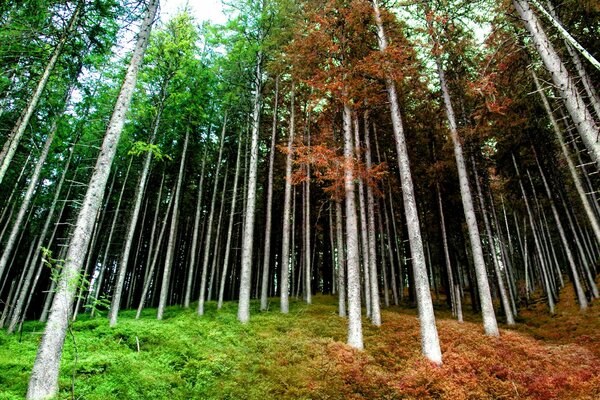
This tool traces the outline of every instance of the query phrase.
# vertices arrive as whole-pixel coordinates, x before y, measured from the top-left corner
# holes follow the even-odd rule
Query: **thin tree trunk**
[[[125,279],[130,254],[137,226],[143,198],[145,194],[153,153],[149,150],[145,156],[142,172],[137,183],[135,195],[135,200],[133,209],[130,218],[125,237],[125,243],[119,264],[116,282],[114,287],[109,315],[110,326],[113,327],[117,324],[118,313],[120,309],[123,286]],[[152,132],[149,142],[150,145],[154,144],[160,123],[166,95],[162,89],[156,116],[153,122]]]
[[[440,224],[442,236],[442,240],[444,255],[448,280],[448,288],[447,292],[450,298],[451,305],[452,311],[454,315],[458,315],[457,304],[455,293],[455,288],[452,268],[449,251],[447,235],[446,231],[445,220],[442,198],[439,183],[436,183],[436,192],[438,200],[438,204],[440,219]]]
[[[213,224],[216,205],[216,201],[218,189],[218,183],[220,172],[225,135],[228,119],[227,115],[224,116],[219,147],[219,151],[214,178],[210,211],[207,225],[205,238],[204,253],[201,276],[199,299],[197,310],[197,314],[200,316],[204,315],[204,305],[206,298],[206,292],[208,268],[212,238]]]
[[[76,281],[88,247],[97,210],[100,206],[112,163],[136,82],[138,70],[141,65],[159,0],[151,0],[142,23],[135,48],[107,129],[100,153],[81,209],[75,227],[73,238],[70,243],[66,259],[46,327],[33,367],[26,399],[43,399],[52,397],[58,392],[58,374],[64,341],[67,331],[70,311],[76,289],[72,283]]]
[[[492,301],[485,263],[483,255],[481,240],[468,179],[466,164],[464,158],[462,144],[459,135],[449,92],[447,86],[444,71],[442,67],[440,58],[436,56],[436,63],[443,97],[450,129],[453,144],[459,179],[461,197],[469,234],[475,268],[476,278],[480,299],[485,333],[490,336],[499,336],[499,333]]]
[[[386,77],[386,87],[390,104],[390,110],[399,166],[400,176],[412,258],[413,272],[419,315],[422,351],[426,358],[437,364],[442,364],[441,352],[429,286],[421,236],[419,220],[410,167],[408,152],[395,84],[391,77]],[[378,35],[378,42],[380,51],[385,52],[387,48],[387,40],[384,29],[377,0],[373,0],[373,4]]]
[[[600,224],[596,215],[587,197],[581,180],[565,143],[563,135],[559,126],[553,114],[552,110],[545,94],[541,86],[538,77],[532,69],[532,75],[536,88],[536,89],[540,96],[545,109],[559,143],[564,159],[566,160],[569,171],[574,183],[585,212],[592,227],[597,243],[600,243]]]
[[[23,222],[34,195],[36,187],[37,187],[40,180],[41,172],[57,130],[57,120],[54,120],[43,149],[37,162],[36,166],[30,179],[28,187],[20,206],[18,213],[3,250],[0,259],[0,279],[2,277],[13,250],[15,247],[16,241],[20,231],[23,227]]]
[[[484,225],[488,239],[488,243],[490,252],[490,256],[492,260],[497,281],[501,302],[505,313],[507,325],[514,325],[515,323],[514,318],[502,272],[500,269],[494,244],[494,240],[482,192],[474,156],[471,156],[471,160],[477,192],[480,204],[481,212],[484,221]]]
[[[188,274],[186,282],[186,288],[184,298],[184,307],[189,308],[191,300],[192,285],[193,281],[196,262],[197,250],[202,203],[203,186],[207,152],[208,145],[206,145],[202,161],[200,177],[198,185],[198,193],[197,197],[192,240],[191,257],[188,267]]]
[[[548,302],[550,313],[554,315],[554,311],[555,303],[553,297],[553,293],[550,287],[550,283],[546,273],[547,270],[545,262],[543,258],[542,250],[540,241],[536,232],[536,226],[531,209],[522,181],[519,176],[518,180],[526,207],[532,231],[535,246],[540,260],[542,272],[542,280],[545,286],[546,291],[548,298]],[[513,161],[517,175],[519,175],[519,171],[513,154]]]
[[[338,285],[338,312],[340,317],[347,317],[346,306],[346,261],[343,232],[343,213],[341,201],[337,200],[335,201],[336,209],[336,235],[337,245],[338,275],[337,279]]]
[[[239,179],[241,159],[241,148],[242,140],[241,133],[238,137],[238,145],[236,159],[236,165],[230,209],[229,221],[227,235],[227,240],[225,248],[225,253],[223,262],[221,278],[218,297],[217,309],[222,309],[224,294],[225,285],[229,268],[229,260],[232,243],[232,233],[236,207],[237,199],[238,181]]]
[[[157,314],[157,319],[160,320],[162,319],[167,302],[169,291],[170,278],[173,262],[176,244],[176,239],[178,226],[179,206],[183,184],[187,151],[189,140],[189,126],[186,132],[179,169],[176,189],[173,202],[173,217],[171,223],[164,268],[158,307]]]
[[[152,282],[157,263],[160,256],[160,250],[162,246],[163,239],[166,229],[174,200],[176,188],[173,188],[172,194],[168,202],[167,208],[163,222],[154,252],[153,256],[149,257],[150,262],[145,277],[142,292],[136,314],[136,319],[139,319],[147,297],[151,282]],[[152,252],[152,247],[149,247],[149,251]]]
[[[260,310],[267,310],[267,301],[270,263],[271,243],[272,208],[273,186],[273,176],[275,149],[277,133],[278,101],[279,89],[279,76],[277,76],[275,83],[275,93],[272,128],[270,152],[269,157],[269,168],[267,182],[267,200],[265,212],[266,216],[265,227],[265,237],[262,282]]]
[[[225,195],[227,188],[227,186],[229,171],[228,165],[226,165],[225,170],[225,175],[223,181],[223,189],[222,187],[220,206],[219,215],[217,219],[216,235],[213,253],[213,258],[211,266],[211,274],[209,284],[207,297],[207,301],[210,301],[212,298],[212,291],[216,274],[215,272],[217,263],[219,257],[221,245],[220,240],[221,227],[223,215],[224,207],[225,209]]]
[[[242,323],[247,323],[250,317],[249,306],[250,296],[252,257],[253,250],[256,194],[258,159],[258,149],[261,105],[263,52],[259,51],[257,58],[255,81],[255,90],[253,102],[252,131],[251,138],[250,157],[244,226],[243,230],[240,281],[240,289],[237,318]]]
[[[50,76],[63,49],[66,42],[70,37],[76,26],[82,13],[85,3],[83,0],[79,0],[75,9],[72,14],[67,27],[60,37],[59,41],[54,49],[50,59],[44,70],[37,85],[28,102],[26,107],[21,114],[4,145],[0,155],[0,184],[1,184],[16,151],[22,137],[36,108]]]
[[[380,300],[379,291],[377,268],[376,238],[377,234],[375,224],[375,204],[372,186],[367,183],[366,191],[367,197],[367,204],[369,255],[369,268],[371,304],[371,319],[374,326],[381,326]],[[372,167],[371,149],[368,122],[365,122],[365,158],[367,171],[370,171]],[[386,305],[389,305],[388,293],[386,289]],[[382,252],[382,259],[384,258]]]
[[[527,0],[513,0],[513,3],[522,20],[525,27],[530,34],[534,44],[546,68],[550,73],[554,83],[558,90],[575,125],[592,159],[600,166],[600,144],[598,141],[599,129],[585,103],[579,93],[568,71],[546,35],[534,12],[531,9]]]
[[[360,219],[360,228],[359,237],[361,246],[363,274],[363,286],[366,312],[367,318],[372,318],[372,313],[373,309],[372,305],[371,284],[370,274],[371,270],[370,258],[371,254],[370,247],[370,227],[367,221],[367,206],[365,198],[364,181],[361,177],[358,180],[358,195],[359,205],[358,212]],[[355,156],[359,161],[361,158],[360,140],[358,119],[355,112],[353,117]]]

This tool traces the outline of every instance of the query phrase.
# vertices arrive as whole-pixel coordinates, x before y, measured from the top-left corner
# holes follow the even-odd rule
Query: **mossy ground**
[[[459,325],[443,307],[436,311],[444,361],[443,367],[434,367],[420,356],[419,330],[415,310],[409,307],[393,307],[383,311],[381,328],[372,327],[365,319],[365,351],[359,353],[345,345],[346,327],[345,320],[337,316],[334,297],[316,296],[311,306],[294,301],[289,315],[280,315],[277,300],[273,300],[270,311],[260,312],[256,303],[252,304],[252,318],[250,324],[242,325],[236,321],[236,303],[228,303],[217,313],[215,303],[207,303],[207,314],[199,319],[193,309],[169,308],[163,321],[156,321],[154,309],[145,310],[140,320],[135,320],[133,311],[122,312],[117,328],[110,328],[105,318],[87,319],[84,315],[72,326],[78,355],[76,362],[73,339],[67,338],[60,379],[61,399],[71,398],[72,382],[76,399],[413,399],[419,398],[458,399],[600,399],[600,303],[595,302],[585,314],[578,311],[571,290],[565,289],[555,317],[548,317],[541,304],[522,311],[517,329],[502,329],[500,339],[486,337],[478,320],[467,312],[467,322]],[[0,399],[23,399],[43,325],[35,322],[24,324],[23,335],[0,334]]]

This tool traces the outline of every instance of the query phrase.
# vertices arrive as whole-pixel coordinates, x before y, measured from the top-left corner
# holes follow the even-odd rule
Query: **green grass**
[[[585,314],[570,311],[564,325],[568,326],[581,317],[588,327],[578,334],[591,339],[581,343],[578,337],[565,336],[561,342],[542,338],[546,321],[526,327],[527,318],[518,330],[503,330],[500,340],[486,337],[476,316],[469,322],[458,324],[442,306],[436,313],[445,364],[439,368],[428,363],[420,355],[419,329],[414,307],[392,308],[383,311],[383,326],[377,329],[364,320],[365,352],[358,352],[345,345],[347,321],[337,316],[335,298],[327,296],[315,296],[313,306],[293,300],[289,315],[280,315],[278,300],[272,300],[271,311],[259,312],[258,303],[252,302],[251,321],[244,326],[236,321],[237,303],[226,303],[218,313],[214,302],[207,303],[205,316],[197,317],[194,306],[188,310],[175,307],[168,308],[163,321],[156,321],[154,308],[145,310],[140,320],[134,320],[134,311],[122,311],[117,327],[109,328],[107,319],[82,317],[72,326],[78,355],[76,362],[73,340],[67,337],[61,370],[59,399],[71,399],[71,386],[74,381],[74,398],[79,399],[381,399],[407,398],[476,399],[514,398],[546,399],[557,398],[588,399],[600,398],[600,358],[585,345],[595,346],[600,335],[597,304]],[[21,399],[24,395],[43,325],[35,321],[24,324],[22,336],[0,333],[0,399]],[[554,318],[552,328],[562,326],[561,320]]]

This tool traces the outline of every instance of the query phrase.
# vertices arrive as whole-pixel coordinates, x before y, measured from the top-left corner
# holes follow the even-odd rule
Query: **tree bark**
[[[45,330],[33,367],[27,394],[27,399],[43,399],[55,396],[58,390],[58,375],[63,345],[67,330],[70,311],[76,289],[73,282],[78,280],[79,272],[88,247],[97,210],[100,206],[110,170],[110,166],[114,158],[135,85],[139,68],[142,62],[159,1],[151,0],[139,32],[135,49],[109,123],[98,159],[76,223],[74,233],[67,254],[66,260]]]
[[[350,346],[360,350],[364,348],[363,341],[361,311],[360,284],[360,273],[358,239],[358,222],[355,201],[355,187],[354,182],[353,159],[354,150],[352,140],[352,126],[351,119],[352,111],[348,105],[344,103],[343,118],[344,148],[344,183],[346,215],[346,244],[347,276],[348,306],[348,335],[347,342]]]
[[[390,110],[399,166],[403,198],[408,230],[412,261],[420,325],[422,351],[426,358],[437,364],[442,364],[441,352],[429,286],[420,229],[419,219],[411,173],[407,147],[395,84],[389,76],[386,80],[386,87],[390,104]],[[377,29],[379,48],[381,52],[385,52],[387,48],[387,40],[384,29],[377,0],[373,0],[373,4]]]
[[[173,262],[176,244],[179,212],[179,204],[182,190],[185,171],[185,166],[187,151],[189,140],[189,126],[186,132],[178,175],[176,191],[175,191],[173,203],[173,217],[171,223],[164,268],[158,307],[157,312],[157,319],[160,320],[163,318],[164,311],[168,301],[170,278]]]
[[[252,256],[253,250],[256,194],[258,159],[258,147],[261,104],[263,52],[259,51],[257,58],[255,81],[255,90],[253,102],[252,130],[251,139],[249,171],[248,172],[248,184],[246,198],[246,204],[244,226],[242,240],[242,247],[239,300],[237,318],[242,323],[247,323],[250,316],[249,310],[251,278]]]
[[[202,161],[200,177],[198,185],[198,193],[197,197],[192,240],[191,257],[188,267],[188,274],[186,282],[186,289],[184,297],[184,307],[189,308],[191,300],[192,287],[196,262],[198,240],[202,205],[203,186],[206,162],[208,144],[205,144],[206,147]]]
[[[136,188],[134,206],[130,218],[125,237],[125,243],[119,264],[116,282],[114,287],[109,315],[110,326],[113,327],[117,324],[118,313],[120,309],[123,286],[124,283],[131,250],[137,225],[143,199],[145,194],[153,153],[148,151],[145,157],[141,175],[140,176]],[[154,144],[160,123],[164,106],[165,96],[163,88],[159,102],[156,116],[153,122],[152,133],[148,144]]]
[[[277,134],[278,101],[279,89],[279,76],[277,76],[275,83],[275,95],[273,113],[272,131],[269,158],[269,167],[267,181],[267,202],[265,212],[266,216],[265,227],[265,238],[263,256],[263,269],[262,276],[261,297],[260,310],[267,310],[268,285],[269,279],[271,244],[272,206],[273,188],[273,176],[275,149]]]
[[[204,305],[206,298],[206,290],[207,282],[208,266],[212,241],[212,235],[214,218],[218,188],[218,183],[220,172],[225,135],[228,119],[227,115],[224,116],[219,147],[219,151],[214,178],[210,212],[207,225],[205,238],[204,253],[201,276],[199,299],[197,310],[197,314],[200,316],[204,315]]]
[[[521,18],[525,27],[530,34],[534,44],[547,70],[551,73],[552,79],[559,92],[574,123],[588,151],[591,158],[600,166],[600,145],[598,138],[600,131],[585,103],[579,93],[567,69],[546,35],[537,17],[530,7],[527,0],[513,0],[513,4]]]
[[[229,259],[232,243],[232,233],[237,200],[237,194],[241,160],[241,151],[242,139],[240,134],[238,137],[238,145],[236,159],[236,163],[234,180],[230,210],[229,221],[227,235],[227,240],[225,248],[225,253],[223,262],[221,278],[218,297],[217,309],[222,309],[225,286],[229,269]]]

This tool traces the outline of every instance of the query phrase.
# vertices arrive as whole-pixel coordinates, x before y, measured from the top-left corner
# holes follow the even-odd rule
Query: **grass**
[[[585,313],[578,312],[571,289],[565,289],[554,317],[548,317],[542,305],[521,312],[520,321],[516,329],[502,329],[500,339],[486,337],[476,317],[462,324],[456,323],[444,309],[437,310],[438,326],[444,360],[443,367],[435,367],[421,357],[418,325],[415,310],[407,307],[383,310],[383,327],[376,328],[364,322],[365,351],[358,352],[345,345],[346,323],[336,315],[335,298],[317,295],[312,306],[293,301],[289,316],[278,313],[278,301],[272,300],[271,311],[259,312],[257,303],[253,303],[251,323],[240,325],[236,319],[236,303],[228,303],[217,313],[215,303],[207,303],[207,314],[199,319],[193,309],[169,308],[163,321],[156,321],[154,309],[145,310],[140,320],[135,320],[133,311],[122,312],[117,328],[110,328],[105,318],[87,319],[83,316],[73,326],[78,358],[75,364],[73,341],[67,338],[60,378],[60,399],[71,398],[72,377],[74,372],[74,399],[371,399],[600,399],[600,305],[596,303]],[[24,325],[23,334],[10,336],[0,332],[0,399],[23,399],[43,324],[31,322]]]

